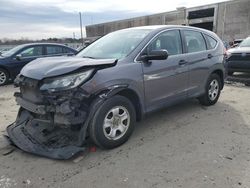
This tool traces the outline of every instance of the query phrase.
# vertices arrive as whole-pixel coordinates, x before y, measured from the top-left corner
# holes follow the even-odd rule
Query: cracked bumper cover
[[[66,145],[65,143],[69,138],[67,138],[67,134],[64,135],[65,131],[55,131],[59,134],[54,134],[45,136],[41,131],[43,129],[39,129],[36,127],[41,126],[37,124],[36,120],[32,119],[29,113],[25,110],[21,112],[20,111],[19,116],[17,121],[7,127],[7,132],[11,142],[16,146],[21,149],[27,152],[46,157],[56,159],[69,159],[73,156],[80,152],[84,151],[85,147],[78,147],[74,145]],[[65,138],[65,142],[60,141]],[[56,143],[56,139],[57,141],[59,143]],[[42,125],[45,126],[47,125]]]

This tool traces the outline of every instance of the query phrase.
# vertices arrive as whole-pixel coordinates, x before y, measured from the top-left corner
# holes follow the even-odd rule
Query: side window
[[[63,48],[63,53],[65,53],[70,54],[70,53],[74,54],[75,53],[71,50],[67,48]]]
[[[213,38],[205,34],[204,35],[206,39],[208,50],[213,49],[216,47],[217,43],[217,41]]]
[[[46,46],[46,49],[47,55],[56,55],[63,54],[63,47],[57,46]]]
[[[43,54],[43,50],[42,46],[34,46],[36,47],[31,47],[26,49],[20,53],[21,57],[31,57],[42,56]]]
[[[187,51],[188,53],[192,53],[196,52],[205,51],[206,49],[206,44],[204,38],[200,32],[192,31],[183,31],[186,43]]]
[[[182,52],[182,44],[179,30],[174,30],[170,31],[167,31],[161,34],[149,45],[147,49],[149,54],[151,51],[164,49],[168,51],[169,55],[174,55],[181,54]]]

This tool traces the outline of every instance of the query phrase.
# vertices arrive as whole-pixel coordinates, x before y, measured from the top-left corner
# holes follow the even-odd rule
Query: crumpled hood
[[[77,56],[72,57],[68,57],[62,56],[64,57],[57,57],[43,58],[37,59],[26,65],[21,71],[21,75],[34,79],[38,80],[42,80],[44,78],[56,76],[64,74],[69,73],[83,67],[90,66],[112,65],[115,65],[117,60],[115,59],[95,59],[76,57]]]
[[[236,47],[238,48],[233,48],[228,50],[228,52],[233,53],[250,53],[250,47]]]

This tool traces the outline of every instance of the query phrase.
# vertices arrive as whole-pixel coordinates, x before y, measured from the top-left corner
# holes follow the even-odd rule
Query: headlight
[[[229,59],[232,55],[233,54],[229,51],[226,51],[226,58]]]
[[[47,90],[53,92],[60,90],[66,90],[74,88],[78,86],[88,79],[91,75],[93,71],[93,69],[86,71],[61,77],[51,78],[51,79],[49,78],[44,80],[44,84],[40,87],[40,90]]]

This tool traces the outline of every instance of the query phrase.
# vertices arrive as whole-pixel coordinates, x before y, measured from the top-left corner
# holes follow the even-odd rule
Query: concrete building
[[[237,39],[245,38],[250,35],[250,0],[233,0],[224,2],[191,8],[187,8],[183,7],[178,8],[174,11],[134,18],[93,25],[86,26],[87,37],[97,37],[102,36],[110,32],[125,28],[148,25],[162,25],[166,24],[171,25],[187,25],[204,28],[216,32],[224,41],[231,41]]]

